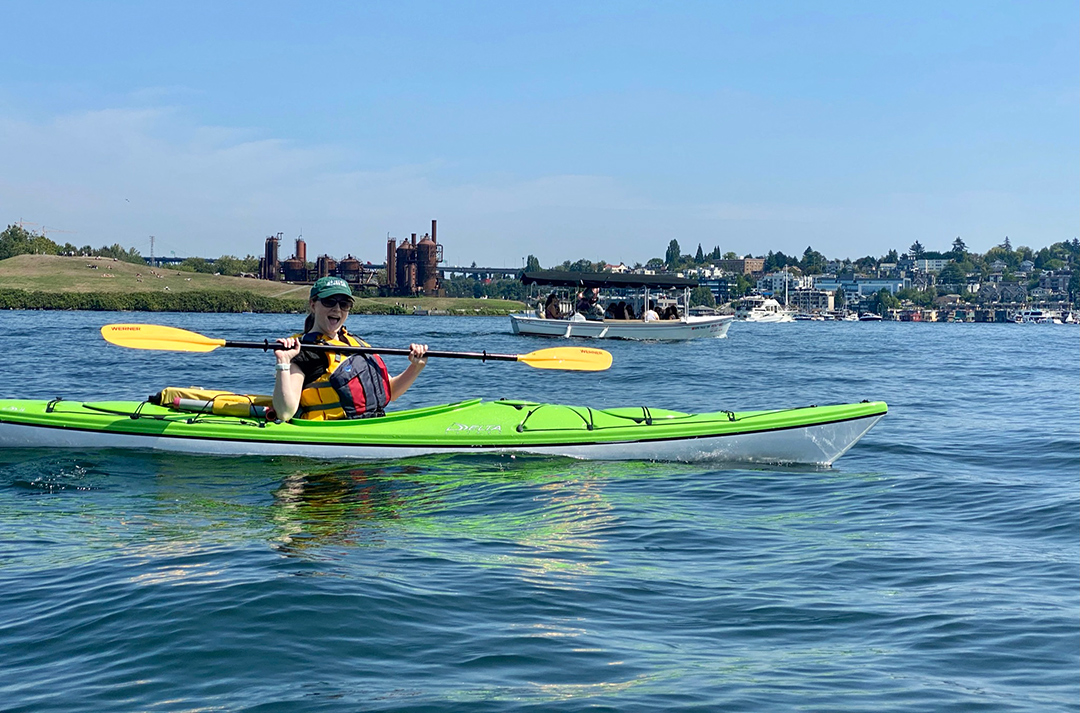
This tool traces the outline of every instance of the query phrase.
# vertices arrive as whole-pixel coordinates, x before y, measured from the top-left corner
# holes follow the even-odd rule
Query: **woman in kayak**
[[[369,346],[347,332],[343,326],[354,301],[348,282],[336,277],[322,277],[310,289],[309,310],[303,333],[278,340],[285,347],[275,352],[277,358],[273,402],[277,417],[284,421],[299,418],[313,420],[351,419],[383,415],[385,406],[399,397],[409,388],[426,365],[427,345],[410,343],[409,365],[401,374],[391,377],[382,359],[374,354],[344,354],[301,349],[302,344],[324,344],[334,346]]]

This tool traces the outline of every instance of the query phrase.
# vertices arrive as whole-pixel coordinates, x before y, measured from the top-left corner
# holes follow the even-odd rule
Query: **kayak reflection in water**
[[[309,310],[303,333],[276,340],[286,347],[277,351],[273,405],[278,418],[284,421],[293,419],[324,420],[361,418],[383,415],[385,406],[399,397],[410,387],[427,363],[427,344],[410,344],[409,365],[401,374],[391,377],[382,359],[374,354],[345,354],[301,349],[301,344],[322,344],[334,346],[369,346],[347,332],[344,325],[354,301],[348,282],[336,277],[322,277],[310,289]]]

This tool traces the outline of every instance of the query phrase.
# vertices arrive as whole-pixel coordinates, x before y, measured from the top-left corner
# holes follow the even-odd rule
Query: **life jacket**
[[[328,370],[312,382],[305,385],[302,390],[297,418],[309,420],[328,420],[364,418],[384,415],[384,409],[391,397],[389,372],[382,359],[376,354],[341,354],[334,352],[323,352],[328,359]],[[370,346],[364,342],[351,336],[342,327],[338,338],[327,339],[317,332],[297,335],[303,344],[325,344],[335,346]]]

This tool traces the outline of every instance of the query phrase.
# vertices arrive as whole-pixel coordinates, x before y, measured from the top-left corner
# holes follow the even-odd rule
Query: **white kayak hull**
[[[15,423],[0,423],[0,446],[10,448],[45,449],[69,448],[80,449],[136,448],[197,454],[248,456],[291,456],[324,459],[390,459],[452,453],[482,454],[519,453],[601,460],[703,461],[772,464],[807,464],[828,466],[850,449],[883,415],[872,415],[861,418],[763,432],[653,440],[553,445],[519,445],[511,447],[486,447],[285,443],[106,432]]]

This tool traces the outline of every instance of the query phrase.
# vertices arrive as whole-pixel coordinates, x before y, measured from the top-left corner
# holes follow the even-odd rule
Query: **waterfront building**
[[[1060,270],[1056,271],[1047,271],[1042,274],[1039,279],[1039,286],[1054,293],[1067,294],[1069,289],[1069,282],[1071,278],[1071,271],[1067,270]]]
[[[819,290],[829,290],[835,292],[841,288],[847,297],[857,296],[862,297],[878,293],[882,289],[886,289],[893,294],[902,289],[911,288],[911,281],[907,278],[880,278],[856,277],[842,280],[834,275],[821,275],[814,278],[813,287]]]
[[[944,259],[918,259],[912,260],[912,269],[918,272],[928,273],[929,272],[940,272],[952,259],[946,258]]]
[[[789,305],[799,311],[805,313],[830,312],[835,309],[835,291],[806,288],[800,288],[789,293]]]
[[[789,294],[795,290],[813,288],[813,280],[811,276],[794,275],[789,271],[785,270],[767,274],[760,278],[756,284],[757,291],[763,294],[783,295],[786,290]]]
[[[1026,303],[1028,298],[1026,285],[1013,282],[996,282],[983,285],[976,295],[980,303],[1012,303],[1019,304]]]
[[[707,287],[713,294],[717,304],[723,304],[729,302],[735,298],[733,291],[737,281],[734,276],[721,276],[700,280],[700,285]]]

